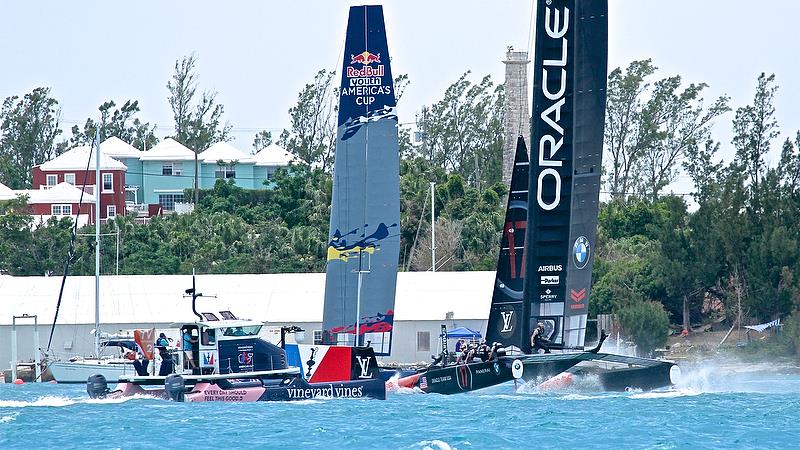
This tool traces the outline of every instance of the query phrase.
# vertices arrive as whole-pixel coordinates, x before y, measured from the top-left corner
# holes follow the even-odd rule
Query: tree
[[[267,131],[263,130],[255,135],[253,144],[254,152],[260,151],[262,149],[272,144],[273,140],[272,132]]]
[[[297,104],[289,110],[291,126],[290,130],[284,129],[280,136],[279,140],[282,146],[304,163],[310,166],[317,166],[327,173],[332,170],[336,137],[336,126],[338,106],[338,88],[334,84],[335,72],[329,72],[323,69],[316,74],[312,83],[306,84],[299,94]]]
[[[423,131],[424,143],[418,151],[434,166],[440,167],[449,172],[458,173],[469,183],[480,190],[486,186],[490,186],[502,180],[503,136],[503,108],[504,94],[503,85],[494,85],[489,76],[485,76],[478,84],[473,84],[467,78],[471,72],[467,71],[445,91],[443,99],[428,107],[424,107],[417,117],[418,127]]]
[[[625,72],[618,68],[609,74],[605,142],[610,155],[610,173],[608,185],[612,196],[624,198],[632,194],[655,199],[663,188],[676,179],[678,165],[689,152],[708,139],[712,120],[728,110],[728,98],[723,95],[706,108],[701,94],[708,84],[690,84],[683,89],[681,76],[673,76],[656,81],[652,86],[645,80],[656,72],[650,59],[631,63]]]
[[[751,192],[755,193],[754,200],[758,201],[759,191],[759,184],[764,176],[766,169],[766,164],[764,157],[770,149],[772,140],[778,136],[778,125],[774,116],[775,110],[773,103],[775,93],[777,88],[774,75],[766,76],[763,72],[758,78],[756,93],[753,104],[737,109],[734,121],[734,134],[733,143],[737,153],[737,159],[747,173],[750,183]]]
[[[101,114],[100,125],[101,123],[100,134],[103,139],[114,136],[126,142],[139,149],[146,150],[158,144],[158,139],[155,134],[156,126],[144,123],[135,115],[140,112],[138,101],[127,100],[120,109],[116,109],[110,112],[117,104],[111,100],[104,103],[98,108]],[[76,124],[72,128],[72,136],[69,140],[70,146],[92,144],[98,124],[91,118],[87,118],[82,131]]]
[[[175,72],[171,80],[166,84],[170,93],[168,100],[173,112],[175,124],[175,139],[197,152],[202,152],[214,143],[231,140],[230,131],[232,126],[227,123],[221,125],[221,119],[224,112],[224,106],[216,103],[217,92],[204,91],[192,112],[191,105],[195,97],[197,86],[197,77],[195,73],[196,60],[194,54],[175,62]]]
[[[197,78],[195,72],[196,59],[193,54],[176,62],[172,80],[166,84],[170,94],[168,100],[173,112],[175,124],[175,134],[174,138],[195,152],[195,204],[198,200],[198,165],[197,154],[205,150],[212,144],[230,140],[231,125],[220,123],[224,108],[221,104],[216,104],[216,92],[205,91],[192,112],[191,107],[197,88]]]
[[[665,345],[669,331],[669,319],[661,304],[653,301],[638,301],[619,309],[618,314],[620,323],[626,335],[633,339],[637,346],[637,354],[651,356],[654,350]]]
[[[56,100],[50,97],[50,88],[38,87],[21,99],[17,96],[8,97],[3,102],[0,114],[0,182],[14,189],[23,189],[32,187],[32,166],[48,161],[62,152],[64,145],[57,145],[55,140],[61,132],[59,128],[60,109]]]

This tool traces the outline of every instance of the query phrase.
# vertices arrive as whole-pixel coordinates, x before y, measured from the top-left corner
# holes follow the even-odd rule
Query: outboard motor
[[[101,374],[95,374],[90,376],[87,380],[87,392],[90,398],[105,398],[108,393],[110,392],[106,378]]]
[[[172,374],[166,377],[164,387],[169,396],[173,401],[180,402],[184,402],[185,390],[185,381],[181,375],[176,374]]]

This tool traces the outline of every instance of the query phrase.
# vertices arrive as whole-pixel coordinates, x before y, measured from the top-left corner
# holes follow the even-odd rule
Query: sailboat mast
[[[100,165],[99,128],[96,132],[94,141],[95,145],[95,163],[96,167],[95,174],[95,239],[95,355],[99,357],[100,341],[99,315],[100,295],[99,275],[100,273],[100,202],[101,182]]]
[[[432,272],[436,272],[436,255],[435,226],[435,201],[434,197],[435,187],[435,182],[430,182],[431,190],[431,246],[432,268]]]

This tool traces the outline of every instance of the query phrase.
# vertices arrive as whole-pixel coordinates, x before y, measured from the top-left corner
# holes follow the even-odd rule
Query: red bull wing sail
[[[606,89],[607,59],[607,0],[552,0],[537,3],[530,161],[526,269],[523,309],[523,350],[528,351],[530,332],[537,323],[544,324],[546,337],[558,348],[582,348],[584,344],[598,215]],[[494,320],[503,320],[499,314]]]
[[[391,349],[399,244],[400,207],[399,202],[399,158],[396,105],[382,6],[358,6],[350,8],[342,70],[329,237],[327,252],[326,284],[323,320],[323,344],[358,346],[370,345],[377,355],[388,355]]]

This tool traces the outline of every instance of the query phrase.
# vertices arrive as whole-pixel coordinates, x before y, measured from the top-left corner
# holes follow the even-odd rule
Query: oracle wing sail
[[[526,274],[525,257],[525,243],[527,223],[529,175],[529,158],[524,138],[518,137],[502,236],[490,313],[487,328],[486,338],[489,343],[497,342],[506,347],[513,346],[521,349],[523,341],[527,339],[522,332],[524,278]]]
[[[537,323],[544,323],[546,336],[558,348],[582,348],[584,344],[599,201],[607,70],[607,0],[553,0],[546,2],[537,2],[531,142],[530,194],[528,203],[527,256],[526,261],[529,274],[525,282],[525,316],[529,320],[523,320],[523,335],[528,336]],[[526,339],[522,350],[529,351],[531,343]]]
[[[327,260],[322,344],[358,346],[371,345],[377,355],[388,355],[391,351],[396,283],[400,241],[399,232],[400,213],[399,198],[399,157],[396,107],[382,6],[357,6],[350,8],[342,70]]]

